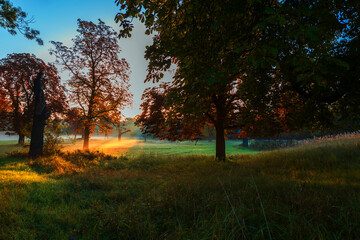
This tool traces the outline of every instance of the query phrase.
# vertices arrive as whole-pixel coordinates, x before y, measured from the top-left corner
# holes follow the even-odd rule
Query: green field
[[[142,155],[144,154],[149,155],[197,155],[215,155],[215,141],[210,142],[206,141],[190,142],[192,141],[174,142],[154,140],[147,140],[145,143],[142,139],[137,141],[134,139],[127,139],[125,138],[119,142],[115,139],[100,139],[91,140],[90,149],[102,151],[106,153],[112,153],[115,155],[120,155],[125,154],[131,157]],[[245,154],[255,153],[259,152],[241,146],[242,141],[227,140],[226,143],[226,151],[228,155]],[[23,147],[16,145],[17,141],[0,141],[0,154],[2,154],[16,150],[24,150]],[[62,144],[66,151],[69,146],[73,150],[82,148],[82,141],[78,140],[76,143],[69,141]]]
[[[143,141],[137,144],[130,149],[128,153],[130,155],[146,154],[161,155],[215,155],[215,141],[210,142],[208,141],[198,141],[197,143],[189,141],[179,142],[174,142],[151,140],[147,140],[149,141],[143,142]],[[239,154],[258,153],[250,149],[241,147],[242,141],[226,141],[226,153],[230,155]]]
[[[0,155],[1,155],[5,153],[13,151],[17,151],[17,150],[19,151],[24,150],[24,147],[20,146],[17,145],[17,141],[0,141]]]
[[[305,145],[301,147],[255,154],[233,155],[225,162],[218,162],[210,155],[182,155],[194,153],[203,153],[212,154],[211,143],[200,143],[196,145],[149,142],[132,146],[127,156],[118,157],[108,156],[102,153],[67,153],[60,156],[50,156],[37,161],[25,160],[26,153],[3,154],[0,160],[0,239],[290,239],[357,239],[360,234],[360,138]],[[147,149],[154,150],[151,154],[145,155]]]

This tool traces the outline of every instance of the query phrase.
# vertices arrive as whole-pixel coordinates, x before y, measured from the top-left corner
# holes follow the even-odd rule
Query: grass
[[[125,154],[132,157],[145,154],[158,155],[215,155],[215,141],[211,141],[211,142],[203,140],[196,142],[187,141],[179,142],[174,142],[154,140],[148,140],[145,142],[142,140],[123,138],[120,142],[115,139],[92,139],[90,142],[90,149],[96,151],[100,151],[117,156]],[[230,155],[258,153],[259,151],[248,148],[241,147],[242,141],[227,140],[226,143],[226,154]],[[24,149],[23,147],[17,145],[17,141],[0,141],[0,155],[9,152],[16,151],[20,151]],[[83,142],[80,139],[75,142],[68,140],[61,144],[63,149],[72,151],[82,149]]]
[[[0,239],[357,239],[360,234],[360,139],[343,140],[310,144],[295,148],[254,154],[231,155],[228,162],[215,162],[211,156],[203,155],[173,155],[157,153],[176,153],[182,147],[180,143],[176,150],[166,149],[148,154],[141,152],[127,156],[113,157],[100,153],[69,153],[59,157],[82,171],[58,172],[57,158],[39,161],[37,165],[22,158],[21,154],[0,157]],[[47,162],[53,162],[50,168]],[[93,164],[86,164],[85,159]]]
[[[97,151],[100,151],[117,156],[125,154],[130,157],[137,157],[144,154],[159,155],[215,155],[215,141],[210,142],[205,140],[196,142],[187,141],[179,142],[174,142],[154,140],[148,140],[145,142],[142,140],[128,138],[124,138],[120,141],[111,138],[109,139],[92,139],[90,143],[90,149]],[[258,153],[259,151],[241,147],[242,141],[226,141],[226,153],[229,155]],[[63,145],[65,150],[69,150],[82,149],[83,141],[77,140],[79,141],[64,143]]]
[[[128,154],[133,156],[137,156],[145,153],[155,155],[215,155],[215,141],[210,142],[208,141],[198,141],[197,143],[189,141],[179,142],[173,142],[152,140],[148,140],[146,143],[142,141],[135,145],[129,150]],[[240,147],[242,141],[226,141],[226,154],[230,155],[239,154],[257,153],[258,152],[247,148]]]
[[[24,147],[17,145],[17,141],[9,140],[11,141],[0,141],[0,155],[2,155],[8,152],[16,151],[20,150],[24,150]]]

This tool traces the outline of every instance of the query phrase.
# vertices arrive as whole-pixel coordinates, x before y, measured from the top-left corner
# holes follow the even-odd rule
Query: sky
[[[20,6],[28,15],[28,18],[33,18],[33,22],[30,27],[40,31],[40,37],[44,42],[43,46],[38,45],[36,41],[26,39],[23,35],[19,34],[12,36],[4,29],[0,27],[0,59],[11,53],[31,53],[42,59],[46,62],[54,62],[56,57],[49,55],[49,50],[53,46],[48,42],[53,41],[58,41],[63,42],[67,47],[72,45],[71,39],[77,35],[77,19],[80,19],[97,23],[99,18],[107,24],[111,26],[118,32],[119,26],[114,22],[114,18],[118,10],[114,0],[10,0],[16,7]],[[152,44],[152,37],[144,34],[145,28],[138,20],[133,21],[135,27],[131,38],[123,39],[119,39],[119,44],[122,51],[120,57],[125,58],[128,62],[131,68],[130,89],[133,95],[133,107],[128,107],[122,112],[125,117],[133,117],[141,113],[140,107],[141,101],[141,96],[145,88],[154,85],[151,83],[143,83],[146,76],[147,61],[144,58],[145,46]],[[63,83],[70,78],[68,74],[64,72],[60,74]],[[61,66],[57,66],[60,72]],[[169,74],[166,78],[170,78]]]

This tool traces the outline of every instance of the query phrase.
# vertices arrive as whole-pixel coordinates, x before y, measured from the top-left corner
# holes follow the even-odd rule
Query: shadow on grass
[[[23,163],[27,161],[26,156],[27,158],[27,153],[25,153],[18,151],[20,152],[13,152],[13,154],[8,154],[4,156],[0,156],[0,167],[5,167],[8,165],[15,165],[18,163]]]

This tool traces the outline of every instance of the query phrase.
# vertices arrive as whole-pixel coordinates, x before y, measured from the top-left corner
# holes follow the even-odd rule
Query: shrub
[[[35,168],[40,171],[43,171],[47,173],[54,173],[58,175],[72,175],[82,170],[81,169],[81,168],[70,162],[65,160],[65,159],[58,155],[53,155],[47,157],[39,158],[32,160],[29,161],[29,165]]]
[[[77,151],[62,153],[61,155],[68,161],[80,167],[85,167],[91,165],[97,165],[100,161],[107,160],[111,160],[116,159],[116,157],[109,155],[102,153],[104,152],[96,151],[91,151],[87,150],[85,151],[75,150]]]
[[[117,159],[114,157],[103,153],[98,151],[93,152],[89,151],[83,151],[77,150],[73,152],[66,152],[66,153],[59,151],[57,153],[32,160],[29,160],[29,165],[33,167],[40,172],[53,173],[57,175],[72,175],[82,171],[87,167],[98,165],[102,161],[107,161]]]
[[[50,133],[45,133],[45,139],[43,148],[43,152],[44,156],[50,156],[59,154],[61,150],[61,146],[60,144],[63,140],[59,137]]]

